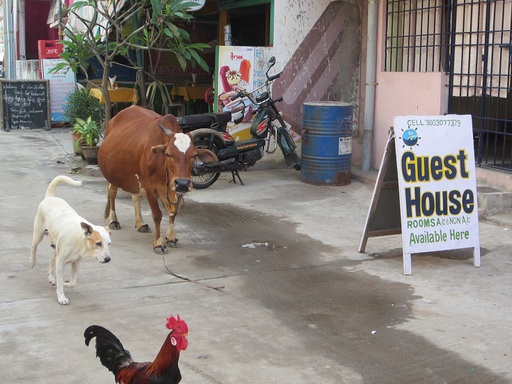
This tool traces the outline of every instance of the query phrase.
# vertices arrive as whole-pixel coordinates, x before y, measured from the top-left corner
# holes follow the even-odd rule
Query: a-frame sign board
[[[398,187],[398,179],[393,128],[388,132],[388,137],[377,179],[374,187],[374,191],[371,202],[359,248],[360,253],[365,252],[367,241],[369,237],[385,236],[390,235],[401,234],[401,226],[400,207]]]
[[[404,275],[412,274],[411,254],[465,248],[474,248],[473,263],[475,267],[480,267],[480,251],[475,167],[471,115],[444,115],[442,116],[398,116],[394,118],[394,127],[390,131],[367,217],[360,245],[359,252],[364,252],[369,237],[397,234],[402,234],[403,260]],[[400,167],[396,167],[400,158]]]

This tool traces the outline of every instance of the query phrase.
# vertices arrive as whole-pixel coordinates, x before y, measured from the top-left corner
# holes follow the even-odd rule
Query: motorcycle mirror
[[[267,79],[268,77],[269,79],[269,75],[268,74],[271,68],[275,65],[276,61],[275,57],[273,55],[269,60],[269,66],[266,72]]]

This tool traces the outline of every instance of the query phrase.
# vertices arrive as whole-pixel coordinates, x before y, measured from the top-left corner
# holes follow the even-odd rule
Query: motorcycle
[[[275,152],[278,145],[283,153],[287,166],[300,170],[300,160],[295,151],[296,146],[288,131],[285,123],[275,103],[282,101],[282,97],[273,100],[271,93],[271,85],[282,73],[269,76],[269,71],[275,64],[275,57],[271,57],[266,74],[267,79],[264,84],[251,92],[241,91],[231,97],[226,106],[234,107],[231,111],[184,116],[178,118],[179,126],[184,133],[191,132],[196,148],[205,148],[213,152],[218,157],[218,162],[212,163],[201,163],[198,159],[194,164],[192,175],[193,186],[197,189],[204,189],[214,184],[222,172],[231,171],[234,183],[236,176],[243,186],[239,172],[253,165],[263,157],[264,152],[271,153]],[[253,118],[250,129],[251,139],[236,141],[227,131],[227,124],[232,120],[236,123],[240,123],[245,116],[246,108],[252,109]],[[273,139],[274,147],[270,148],[271,139]],[[250,100],[250,105],[244,104]],[[267,143],[266,151],[264,148]]]

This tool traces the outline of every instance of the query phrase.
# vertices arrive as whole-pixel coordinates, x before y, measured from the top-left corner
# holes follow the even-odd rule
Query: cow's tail
[[[62,175],[55,177],[50,183],[47,189],[45,197],[55,196],[55,191],[57,186],[63,182],[73,186],[81,186],[83,182],[72,179],[67,176]]]
[[[104,214],[104,218],[106,219],[109,218],[110,214],[110,198],[108,198],[107,201],[105,208]]]

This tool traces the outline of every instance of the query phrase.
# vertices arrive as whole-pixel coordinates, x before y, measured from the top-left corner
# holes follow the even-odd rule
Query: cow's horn
[[[158,124],[161,129],[166,135],[166,136],[170,136],[173,132],[167,128],[160,124]]]

